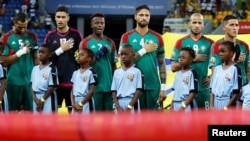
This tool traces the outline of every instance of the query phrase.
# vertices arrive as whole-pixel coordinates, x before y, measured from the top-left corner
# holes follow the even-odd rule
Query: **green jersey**
[[[247,77],[246,72],[249,59],[249,48],[248,44],[243,41],[237,39],[236,43],[239,45],[240,51],[240,55],[238,59],[237,63],[241,71],[242,75],[242,84],[246,84],[248,81],[247,82]],[[209,67],[213,67],[222,64],[222,62],[219,56],[219,47],[222,41],[223,43],[224,39],[221,39],[217,41],[213,44],[211,51],[211,56],[210,58]]]
[[[21,46],[26,46],[27,44],[29,48],[30,46],[30,53],[25,54],[21,56],[14,62],[8,66],[7,77],[7,84],[10,85],[29,86],[30,86],[31,72],[34,65],[34,53],[37,53],[38,48],[37,43],[37,37],[35,33],[29,31],[25,32],[22,36],[20,36],[11,31],[12,32],[7,33],[3,36],[2,40],[5,46],[4,49],[3,54],[4,56],[8,56],[14,54],[19,50]]]
[[[208,74],[208,67],[209,63],[210,49],[212,45],[213,41],[210,39],[204,36],[202,36],[199,40],[195,41],[189,35],[182,38],[177,41],[172,53],[171,60],[174,61],[178,62],[179,57],[180,53],[180,49],[184,47],[190,47],[194,49],[194,50],[197,54],[206,55],[207,57],[208,58],[204,61],[194,62],[191,64],[191,68],[195,70],[197,72],[198,78],[198,91],[203,91],[203,90],[208,88],[209,87],[205,87],[202,83],[205,78],[207,78]]]
[[[147,53],[139,58],[135,63],[137,66],[142,72],[144,74],[145,90],[160,90],[160,81],[158,73],[158,69],[157,58],[165,58],[164,49],[164,45],[162,37],[160,34],[150,29],[149,30],[145,35],[141,35],[134,29],[132,30],[127,32],[123,34],[121,40],[120,45],[121,47],[125,45],[125,44],[129,44],[133,46],[135,52],[136,52],[143,48],[144,44],[147,43],[156,43],[158,46],[157,50],[149,53]]]
[[[95,88],[95,92],[110,92],[111,90],[112,77],[113,67],[117,61],[117,57],[116,46],[113,40],[105,36],[100,40],[96,39],[91,35],[87,36],[82,42],[82,48],[87,48],[91,49],[94,53],[95,54],[100,54],[100,48],[105,47],[109,48],[108,49],[108,52],[98,58],[93,65],[93,68],[97,74],[98,81],[98,85]]]

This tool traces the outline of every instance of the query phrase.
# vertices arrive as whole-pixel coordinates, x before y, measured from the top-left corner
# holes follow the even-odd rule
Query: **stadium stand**
[[[40,16],[42,13],[39,9],[39,5],[36,1],[32,0],[8,0],[4,3],[5,5],[5,10],[4,14],[0,14],[0,23],[2,26],[2,32],[4,33],[10,31],[12,27],[12,19],[16,12],[23,12],[27,11],[27,13],[30,18],[28,29],[29,30],[36,33],[38,37],[38,45],[40,46],[43,42],[43,40],[45,36],[49,29],[46,29],[44,25],[40,21]],[[25,8],[24,4],[25,5],[27,5],[27,10],[21,8],[23,7]]]

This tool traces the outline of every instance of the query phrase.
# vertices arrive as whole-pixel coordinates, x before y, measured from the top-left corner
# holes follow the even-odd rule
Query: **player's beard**
[[[201,32],[195,32],[191,30],[191,33],[196,36],[197,35],[201,34]]]
[[[15,33],[20,36],[22,36],[24,33],[25,31],[26,33],[26,29],[23,33],[22,31],[18,30],[16,30]]]
[[[148,22],[138,22],[138,26],[142,28],[147,27],[148,26]]]

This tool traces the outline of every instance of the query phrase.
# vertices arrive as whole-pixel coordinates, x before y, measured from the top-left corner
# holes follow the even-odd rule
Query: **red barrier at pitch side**
[[[129,141],[127,140],[156,141],[164,140],[173,141],[206,141],[208,136],[207,133],[208,124],[250,124],[250,111],[229,110],[231,111],[195,111],[190,113],[178,112],[180,113],[168,112],[144,112],[132,114],[128,113],[115,114],[113,113],[98,113],[86,115],[42,115],[44,114],[35,115],[31,113],[25,113],[17,114],[12,113],[0,115],[0,140],[3,141],[27,140],[36,141],[89,141],[96,140],[111,141],[118,140]]]

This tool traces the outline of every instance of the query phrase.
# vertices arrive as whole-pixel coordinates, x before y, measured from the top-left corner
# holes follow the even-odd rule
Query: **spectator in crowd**
[[[27,5],[23,4],[21,7],[21,12],[27,14],[27,9],[28,9]]]
[[[45,19],[44,14],[40,13],[39,18],[39,23],[40,27],[42,27],[43,28],[45,24]]]
[[[166,32],[171,32],[171,30],[170,26],[166,25],[164,25],[162,30],[162,34],[164,34]]]
[[[29,11],[29,15],[30,19],[35,19],[36,17],[36,9],[34,8],[30,8]]]
[[[32,24],[33,24],[34,29],[35,28],[39,28],[39,24],[40,24],[38,19],[35,19]]]
[[[5,8],[6,4],[5,4],[4,0],[0,0],[0,15],[4,15],[5,13]]]
[[[51,28],[52,20],[50,15],[47,15],[45,18],[45,25],[46,29],[50,30]]]
[[[0,37],[2,37],[3,33],[3,26],[4,25],[0,24]]]

